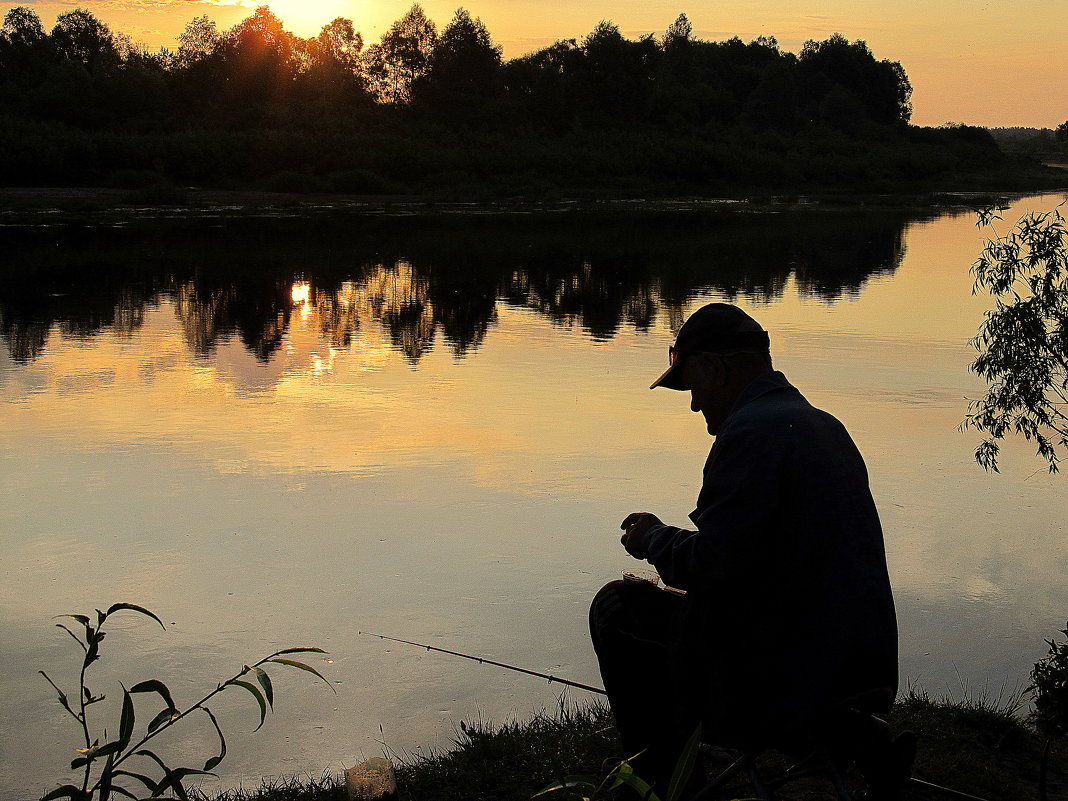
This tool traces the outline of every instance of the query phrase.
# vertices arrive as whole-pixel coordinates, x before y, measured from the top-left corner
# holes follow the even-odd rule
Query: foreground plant
[[[66,694],[43,670],[39,671],[58,693],[58,702],[81,727],[84,747],[77,749],[80,756],[71,762],[71,769],[84,771],[81,786],[66,784],[43,796],[42,801],[65,798],[81,801],[106,801],[115,794],[134,799],[172,797],[189,801],[184,782],[191,775],[210,775],[226,756],[226,741],[218,721],[206,703],[230,687],[238,687],[252,695],[259,708],[260,722],[256,729],[263,725],[268,708],[273,709],[274,692],[272,680],[264,668],[268,664],[278,664],[312,673],[334,690],[327,680],[310,665],[284,657],[289,655],[326,652],[318,648],[289,648],[277,651],[250,665],[246,665],[234,676],[221,683],[197,702],[182,710],[177,706],[168,687],[156,678],[142,681],[129,688],[123,687],[123,696],[116,736],[109,741],[106,727],[101,737],[94,736],[89,717],[89,708],[106,697],[92,692],[86,684],[88,668],[100,658],[100,645],[106,635],[103,628],[110,616],[121,611],[130,611],[149,617],[166,630],[162,621],[148,609],[128,603],[115,603],[105,612],[97,609],[95,627],[90,616],[79,614],[60,615],[78,623],[83,629],[76,631],[61,623],[56,624],[73,638],[84,651],[77,700],[73,705]],[[146,745],[157,736],[198,710],[209,718],[219,738],[219,753],[205,761],[202,768],[171,767]],[[134,694],[158,695],[164,707],[154,715],[141,734],[137,734]],[[135,764],[139,771],[149,770],[153,775],[131,770]]]
[[[1047,778],[1049,758],[1053,743],[1068,735],[1068,641],[1058,643],[1048,639],[1049,654],[1034,665],[1029,689],[1034,698],[1033,719],[1039,731],[1045,739],[1040,765],[1039,780],[1039,794],[1041,801],[1047,801]],[[1061,632],[1068,639],[1068,626]]]
[[[590,776],[570,776],[541,790],[533,798],[563,793],[574,801],[599,801],[608,797],[615,791],[624,786],[630,788],[644,801],[662,801],[650,783],[635,773],[631,763],[638,755],[629,759],[622,760],[602,779]],[[701,727],[699,724],[678,758],[663,801],[679,801],[685,791],[696,766],[697,758],[701,743]]]
[[[1008,233],[986,240],[982,253],[972,267],[975,292],[990,292],[996,307],[988,312],[972,343],[979,354],[970,368],[989,383],[985,397],[971,402],[962,428],[972,428],[987,435],[974,451],[977,463],[986,469],[996,471],[1000,442],[1007,434],[1021,435],[1035,444],[1038,456],[1046,460],[1050,472],[1056,472],[1064,452],[1068,450],[1068,252],[1065,223],[1059,208],[1047,213],[1029,213],[1019,220]],[[1002,219],[998,209],[980,210],[977,225],[993,229],[994,222]]]

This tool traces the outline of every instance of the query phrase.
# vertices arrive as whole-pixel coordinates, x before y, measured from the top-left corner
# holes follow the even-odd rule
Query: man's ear
[[[705,352],[701,354],[703,361],[703,367],[710,381],[713,386],[723,386],[728,383],[729,373],[725,360],[718,354]]]

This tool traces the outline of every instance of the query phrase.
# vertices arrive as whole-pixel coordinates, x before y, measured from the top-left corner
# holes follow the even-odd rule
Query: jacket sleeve
[[[681,589],[690,590],[731,576],[737,578],[759,568],[781,531],[779,493],[783,485],[782,477],[789,440],[788,432],[773,432],[760,425],[760,419],[747,414],[743,419],[735,420],[720,433],[706,466],[698,510],[692,515],[697,531],[666,525],[656,526],[646,533],[643,544],[648,558],[667,584]]]

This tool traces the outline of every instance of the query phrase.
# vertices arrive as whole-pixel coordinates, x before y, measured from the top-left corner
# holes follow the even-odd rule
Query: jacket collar
[[[778,391],[788,390],[797,391],[789,382],[781,371],[773,371],[761,375],[748,384],[742,391],[727,417],[727,421],[741,408],[747,404],[767,394]]]

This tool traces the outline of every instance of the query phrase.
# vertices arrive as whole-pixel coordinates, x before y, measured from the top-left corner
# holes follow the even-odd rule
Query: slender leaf
[[[113,773],[114,776],[125,776],[130,777],[139,781],[151,792],[155,789],[157,782],[150,777],[145,775],[123,770],[115,770]]]
[[[188,796],[184,787],[183,783],[186,777],[192,775],[215,775],[206,771],[181,767],[168,772],[167,777],[157,785],[153,795],[158,796],[161,792],[169,787],[173,788],[176,794],[184,801],[189,801]]]
[[[532,796],[532,798],[537,798],[541,796],[560,791],[580,787],[587,787],[596,789],[597,784],[589,780],[589,777],[581,776],[568,776],[562,780],[544,788]]]
[[[619,780],[639,794],[646,801],[659,801],[659,797],[653,790],[650,784],[642,778],[634,774],[633,770],[629,764],[624,764],[617,773]]]
[[[58,622],[55,626],[67,632],[78,644],[84,652],[87,648],[87,647],[83,641],[72,631],[68,627]]]
[[[64,617],[73,619],[80,623],[88,629],[90,628],[90,619],[88,616],[79,614],[61,614],[53,617],[60,618]]]
[[[40,801],[52,801],[53,799],[66,798],[74,799],[76,801],[86,801],[91,798],[90,794],[78,787],[71,785],[63,785],[42,797]]]
[[[158,797],[169,787],[173,786],[173,773],[169,767],[152,751],[148,749],[144,749],[136,752],[137,755],[147,757],[155,761],[164,772],[164,777],[157,783],[153,784],[152,788],[151,797]],[[175,793],[184,801],[189,801],[179,779],[178,785],[175,789]]]
[[[325,650],[315,647],[295,647],[281,650],[272,654],[268,659],[272,659],[273,657],[287,654],[304,653],[316,653],[327,654]]]
[[[43,670],[37,671],[43,676],[44,676],[49,683],[58,693],[58,700],[65,710],[80,722],[81,720],[80,716],[72,709],[65,694],[51,679]]]
[[[210,719],[218,734],[220,742],[220,753],[206,762],[204,766],[204,771],[210,771],[219,765],[226,756],[227,750],[225,738],[216,718],[208,707],[201,707]]]
[[[169,773],[170,769],[166,765],[151,749],[143,749],[136,752],[135,755],[147,757],[157,763],[164,771]],[[153,783],[153,787],[155,787],[157,783]]]
[[[95,744],[91,747],[87,749],[78,749],[83,756],[74,760],[71,765],[73,770],[101,757],[121,751],[128,743],[121,740],[117,740],[100,745]]]
[[[263,725],[267,710],[266,702],[260,690],[254,685],[248,682],[238,680],[234,680],[232,684],[239,686],[245,689],[253,695],[257,701],[260,709],[260,722],[256,729],[257,730]]]
[[[112,777],[113,779],[112,771],[114,759],[114,751],[108,757],[107,763],[102,771],[97,785],[101,801],[108,801],[113,790]]]
[[[135,722],[135,712],[131,693],[124,688],[119,730],[119,742],[123,743],[123,747],[130,742],[133,733]]]
[[[132,604],[124,603],[115,603],[107,611],[108,615],[121,610],[128,610],[137,612],[151,618],[159,624],[166,631],[166,627],[160,618],[146,608]]]
[[[102,626],[108,614],[99,609],[96,609],[97,617],[97,625],[98,629]]]
[[[701,742],[702,727],[699,722],[696,728],[679,757],[672,775],[668,788],[667,801],[678,801],[685,790],[688,782],[693,772]]]
[[[151,679],[137,684],[130,688],[129,693],[140,693],[155,692],[163,699],[168,708],[175,709],[176,705],[173,700],[168,687],[162,682],[155,679]]]
[[[151,734],[163,725],[174,719],[179,713],[177,709],[171,708],[166,708],[159,713],[149,724],[146,733]]]
[[[259,683],[263,689],[266,699],[273,711],[273,700],[274,694],[272,682],[268,674],[261,667],[254,667],[250,669],[254,672]]]
[[[84,661],[84,665],[87,666],[99,658],[99,643],[100,639],[91,637],[89,645],[86,651],[86,655]]]
[[[272,658],[267,661],[290,666],[312,673],[324,682],[336,695],[336,690],[330,682],[316,670],[307,664],[292,660],[277,658]]]

